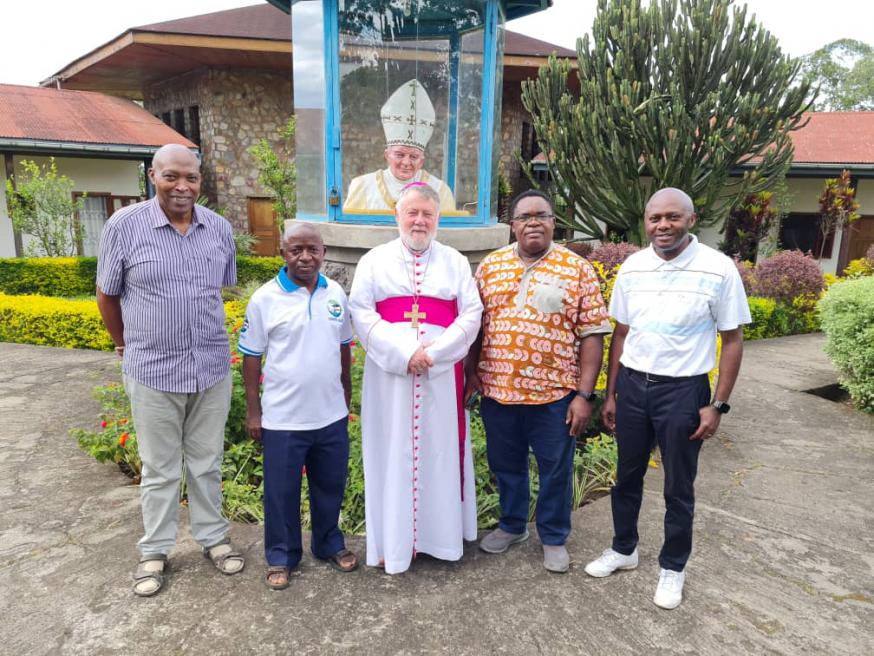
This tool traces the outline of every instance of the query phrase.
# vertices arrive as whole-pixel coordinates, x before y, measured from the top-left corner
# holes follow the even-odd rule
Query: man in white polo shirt
[[[614,535],[612,546],[585,567],[588,574],[597,578],[637,567],[638,519],[650,451],[658,443],[665,477],[665,538],[659,558],[661,572],[653,603],[668,610],[681,604],[685,576],[684,569],[691,552],[694,505],[694,483],[701,444],[716,432],[722,415],[729,411],[728,399],[735,383],[742,358],[742,325],[751,321],[745,293],[735,265],[728,257],[698,242],[689,232],[696,219],[693,203],[687,194],[671,187],[656,192],[647,203],[643,224],[651,246],[630,256],[618,271],[609,311],[616,322],[609,354],[608,381],[602,415],[605,425],[615,432],[618,448],[617,481],[611,492]],[[716,364],[716,332],[723,338],[718,381],[712,398],[707,374]]]
[[[247,428],[252,438],[263,442],[264,469],[265,555],[268,564],[266,583],[271,590],[288,588],[289,573],[301,560],[300,496],[302,471],[305,466],[309,485],[312,532],[311,552],[339,571],[348,572],[358,568],[358,556],[345,548],[344,537],[337,525],[347,477],[348,445],[348,404],[351,398],[350,347],[352,332],[345,293],[339,285],[318,272],[326,251],[319,233],[312,225],[296,224],[287,233],[280,248],[286,264],[275,278],[255,291],[249,303],[238,346],[244,356],[243,371],[247,401]],[[262,356],[266,355],[262,396],[258,398]]]

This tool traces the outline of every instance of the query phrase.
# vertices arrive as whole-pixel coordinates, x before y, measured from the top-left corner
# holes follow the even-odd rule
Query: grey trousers
[[[204,392],[180,393],[164,392],[148,387],[128,376],[124,376],[124,385],[130,400],[140,456],[143,466],[140,487],[144,534],[138,545],[142,556],[168,554],[175,544],[181,479],[185,467],[191,531],[194,538],[202,547],[210,547],[226,539],[229,523],[222,513],[221,468],[224,446],[224,431],[230,404],[232,380],[229,376]]]

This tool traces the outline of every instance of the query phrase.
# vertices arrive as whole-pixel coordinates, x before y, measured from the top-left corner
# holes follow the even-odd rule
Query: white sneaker
[[[658,606],[664,609],[673,609],[679,606],[682,601],[682,594],[685,578],[685,573],[661,568],[659,580],[653,601]]]
[[[599,578],[606,577],[618,570],[634,570],[638,565],[638,551],[636,547],[632,554],[628,555],[624,555],[617,552],[610,548],[604,551],[600,557],[587,564],[584,571],[591,576]]]

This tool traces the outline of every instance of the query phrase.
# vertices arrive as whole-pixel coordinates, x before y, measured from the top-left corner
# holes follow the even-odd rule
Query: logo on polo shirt
[[[240,335],[245,334],[248,329],[249,326],[248,317],[246,317],[240,330]]]
[[[329,299],[327,303],[327,310],[329,314],[333,319],[340,320],[343,314],[343,310],[341,304],[337,300],[333,299]]]

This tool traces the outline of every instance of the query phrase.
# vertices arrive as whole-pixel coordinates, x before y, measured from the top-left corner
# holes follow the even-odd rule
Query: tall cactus
[[[644,243],[642,220],[646,198],[657,189],[668,186],[683,188],[694,199],[700,226],[719,225],[737,203],[750,194],[766,190],[773,179],[782,179],[791,163],[793,152],[789,132],[802,126],[802,114],[814,100],[810,84],[799,76],[800,63],[783,54],[775,37],[729,0],[653,0],[645,8],[640,0],[599,0],[591,38],[587,35],[577,41],[579,99],[568,91],[569,62],[552,57],[533,80],[523,83],[522,102],[532,116],[537,138],[556,188],[568,210],[563,221],[590,238],[605,238],[605,232],[620,233],[629,242]]]

